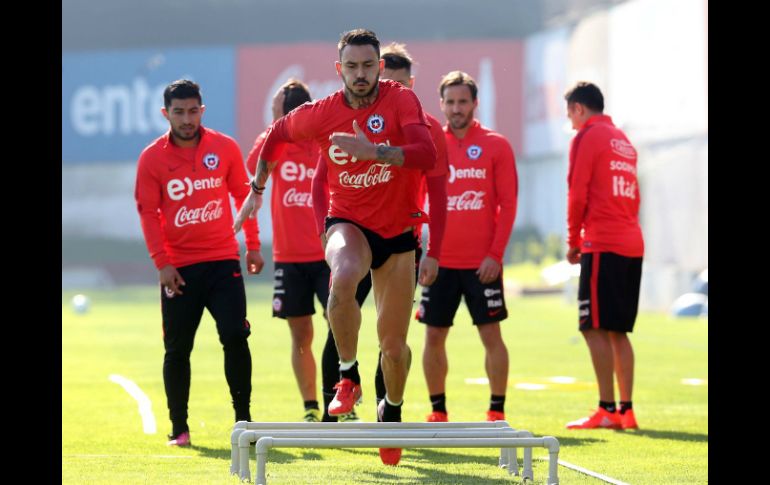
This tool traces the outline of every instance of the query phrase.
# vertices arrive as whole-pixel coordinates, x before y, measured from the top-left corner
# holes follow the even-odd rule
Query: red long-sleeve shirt
[[[463,139],[456,138],[449,126],[444,126],[450,167],[449,182],[447,186],[447,226],[442,247],[440,262],[441,267],[460,269],[474,269],[479,267],[484,258],[488,256],[501,263],[515,220],[517,205],[518,181],[514,153],[508,141],[501,135],[483,126],[474,118]]]
[[[146,244],[156,268],[160,269],[169,264],[179,267],[206,261],[240,259],[237,240],[232,229],[233,220],[230,195],[234,196],[238,210],[249,193],[248,180],[239,147],[229,136],[201,126],[199,144],[193,148],[182,148],[172,143],[169,132],[158,138],[142,151],[138,161],[135,191],[135,197]],[[247,249],[258,250],[260,246],[256,219],[249,219],[244,225]]]
[[[612,252],[628,257],[643,257],[644,243],[638,219],[640,195],[637,179],[637,153],[623,132],[615,127],[610,117],[605,115],[593,115],[571,141],[568,177],[568,247],[580,247],[582,252]]]

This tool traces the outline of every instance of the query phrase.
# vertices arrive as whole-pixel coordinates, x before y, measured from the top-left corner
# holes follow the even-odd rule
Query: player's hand
[[[180,288],[182,286],[186,286],[185,282],[174,266],[169,264],[159,270],[159,280],[162,285],[176,295],[182,295],[183,293]]]
[[[571,264],[576,264],[580,263],[581,256],[581,252],[579,247],[572,247],[567,250],[566,257],[567,261]]]
[[[501,264],[492,258],[488,256],[485,257],[476,273],[479,277],[480,282],[483,284],[487,284],[493,282],[499,277],[501,270]]]
[[[251,189],[249,195],[245,200],[235,219],[233,229],[236,234],[240,231],[246,219],[255,217],[258,210],[262,205],[262,194],[257,194]]]
[[[351,156],[359,160],[376,160],[376,145],[370,142],[363,131],[358,125],[356,119],[352,123],[354,134],[338,132],[333,133],[329,138],[332,143]]]
[[[279,88],[279,89],[274,96],[272,102],[272,107],[273,121],[277,120],[284,115],[283,110],[283,106],[286,94],[283,88]]]
[[[418,281],[421,286],[430,286],[436,279],[438,272],[438,259],[427,256],[420,261]]]
[[[264,261],[259,250],[247,250],[246,257],[247,270],[248,274],[259,274],[264,266]]]

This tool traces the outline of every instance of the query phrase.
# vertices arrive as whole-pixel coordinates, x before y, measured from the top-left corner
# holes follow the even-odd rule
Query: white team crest
[[[274,311],[279,312],[281,311],[282,305],[282,301],[280,298],[276,297],[273,301],[273,307]]]
[[[368,118],[367,123],[367,127],[372,133],[377,134],[383,131],[384,127],[384,119],[381,115],[377,114],[373,114]]]
[[[219,157],[214,153],[207,153],[203,158],[203,166],[209,170],[216,170],[219,166]]]
[[[472,145],[468,147],[467,152],[466,152],[468,157],[473,160],[477,160],[481,155],[482,154],[482,150],[480,146],[476,145]]]

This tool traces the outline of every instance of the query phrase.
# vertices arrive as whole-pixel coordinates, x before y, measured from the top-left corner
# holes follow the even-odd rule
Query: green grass
[[[223,371],[223,357],[212,318],[206,313],[200,327],[192,357],[192,384],[189,411],[193,448],[175,449],[165,447],[165,435],[169,430],[161,370],[163,352],[158,291],[154,286],[90,292],[91,310],[85,315],[75,315],[68,304],[74,292],[62,293],[62,484],[236,484],[237,478],[229,475],[230,435],[233,417]],[[509,319],[501,325],[510,355],[510,375],[505,414],[513,427],[559,438],[563,460],[634,485],[653,484],[708,483],[708,388],[681,385],[681,378],[708,379],[707,320],[674,320],[662,314],[640,314],[632,339],[636,354],[635,413],[642,429],[637,432],[599,430],[567,431],[563,424],[581,416],[596,405],[597,394],[587,349],[577,333],[575,304],[555,296],[508,299]],[[399,467],[383,467],[374,449],[280,449],[271,451],[267,471],[270,484],[335,483],[517,484],[522,482],[496,467],[497,451],[490,449],[406,449]],[[302,416],[302,404],[290,366],[288,329],[283,321],[270,318],[271,287],[250,283],[247,290],[253,335],[249,338],[253,361],[252,418],[259,421],[297,421]],[[453,421],[483,420],[489,396],[488,386],[465,384],[465,378],[485,377],[482,346],[462,305],[448,341],[450,366],[447,384],[448,410]],[[366,302],[359,350],[365,402],[356,409],[365,421],[375,420],[373,380],[377,352],[373,303]],[[408,339],[414,355],[403,412],[404,421],[422,421],[430,409],[420,358],[424,329],[414,322]],[[153,435],[144,434],[136,402],[118,385],[108,380],[109,374],[119,374],[132,380],[150,397],[159,432]],[[558,473],[562,484],[603,483],[561,466]],[[316,317],[316,336],[313,348],[318,362],[325,335],[325,322]],[[534,460],[535,483],[545,483],[547,462]],[[546,390],[526,391],[515,388],[518,383],[549,383]],[[578,380],[574,385],[549,384],[550,376],[572,376]],[[545,450],[535,449],[534,457],[547,457]]]

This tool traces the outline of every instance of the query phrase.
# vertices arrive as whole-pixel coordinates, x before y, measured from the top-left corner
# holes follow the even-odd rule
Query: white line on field
[[[142,419],[143,431],[147,434],[155,434],[157,431],[155,418],[153,413],[150,399],[147,396],[134,382],[120,375],[110,374],[109,380],[120,385],[137,401],[140,415]]]
[[[565,467],[601,480],[615,485],[629,485],[629,484],[598,473],[576,465],[570,463],[560,459],[558,460],[558,464]],[[546,457],[538,457],[535,459],[545,461],[549,459]]]

